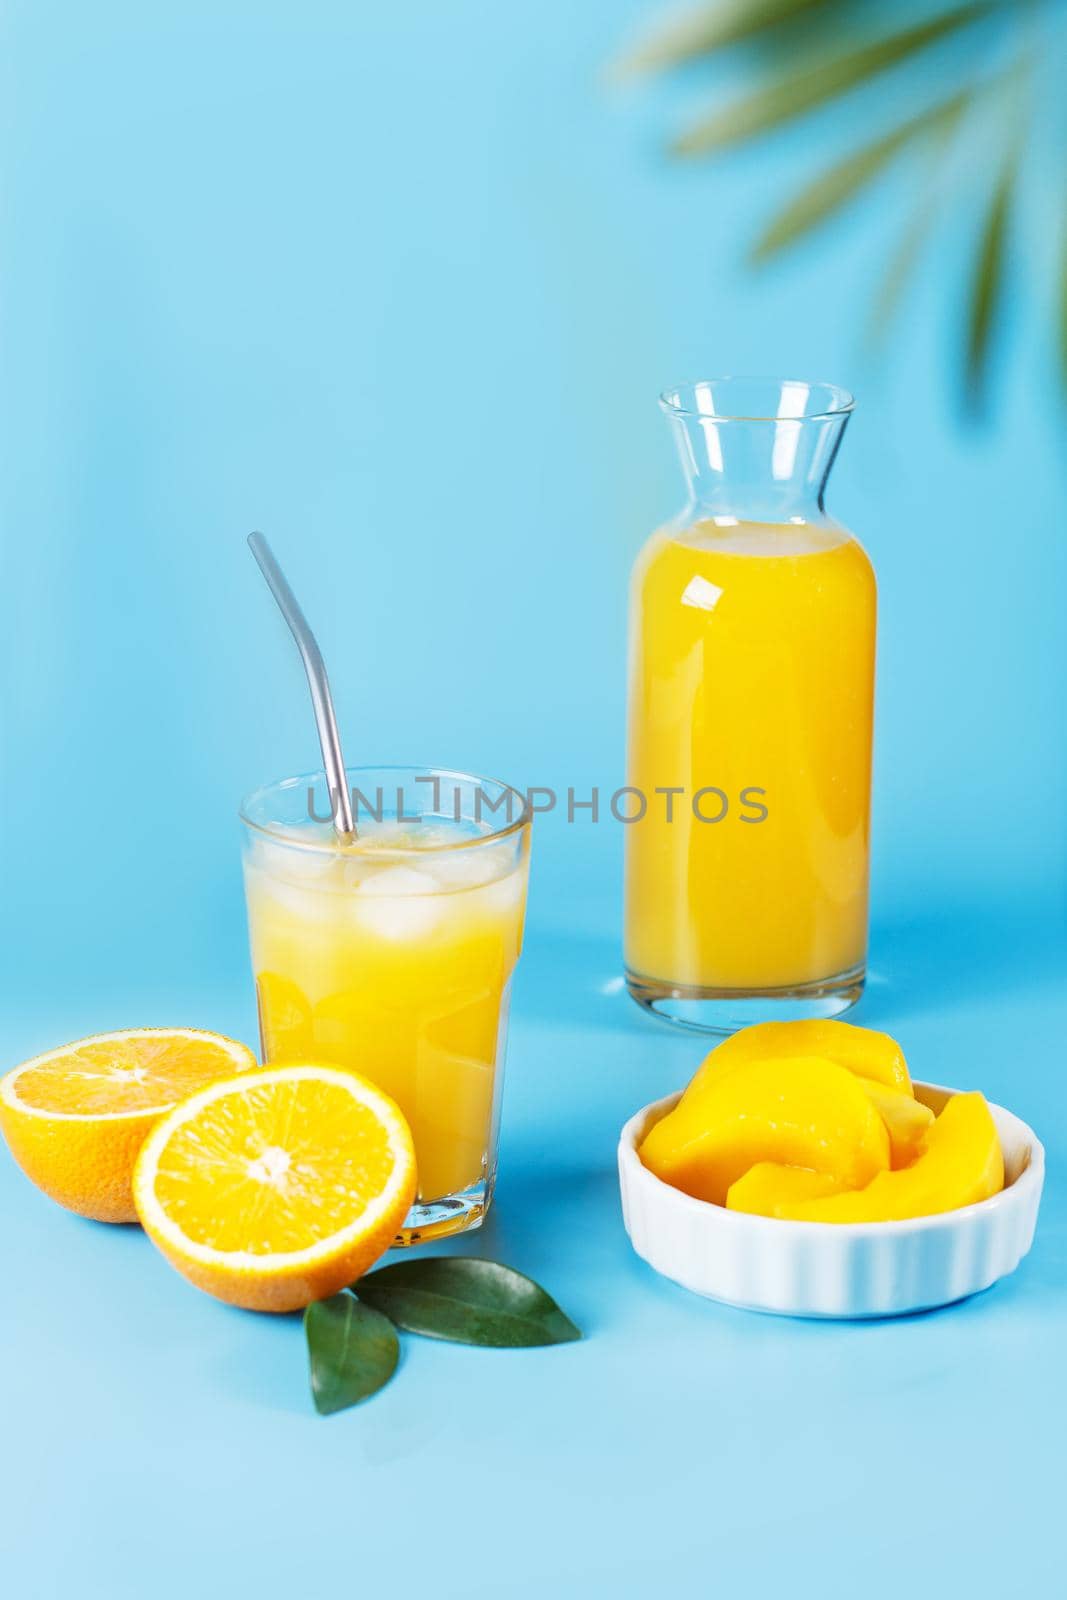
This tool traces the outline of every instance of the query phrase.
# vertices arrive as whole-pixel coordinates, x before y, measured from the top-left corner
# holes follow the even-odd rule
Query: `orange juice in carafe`
[[[861,992],[865,965],[875,622],[875,577],[862,547],[822,509],[822,488],[847,416],[847,397],[826,387],[723,380],[666,396],[693,491],[687,512],[652,537],[636,562],[631,597],[628,784],[642,796],[643,814],[626,829],[626,962],[629,990],[641,1003],[675,1020],[719,1030],[770,1016],[833,1015],[847,1008]]]

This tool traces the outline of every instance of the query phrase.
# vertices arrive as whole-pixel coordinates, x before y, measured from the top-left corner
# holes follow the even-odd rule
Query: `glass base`
[[[394,1248],[421,1244],[479,1228],[488,1212],[492,1197],[492,1183],[484,1180],[459,1193],[428,1202],[416,1202],[409,1211],[403,1227],[394,1240]]]
[[[862,965],[847,972],[814,983],[778,989],[748,990],[721,989],[669,984],[625,971],[628,994],[647,1012],[678,1027],[704,1033],[725,1035],[759,1022],[835,1018],[856,1005],[864,990],[865,969]]]

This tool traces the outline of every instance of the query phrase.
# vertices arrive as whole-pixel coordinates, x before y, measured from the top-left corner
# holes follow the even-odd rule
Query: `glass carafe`
[[[824,508],[824,488],[852,408],[851,396],[829,384],[730,378],[685,385],[660,397],[680,453],[689,493],[685,509],[653,535],[638,557],[632,578],[627,782],[637,794],[626,836],[625,960],[628,990],[640,1004],[676,1023],[723,1033],[758,1020],[837,1016],[860,998],[865,977],[876,600],[874,573],[861,545]]]

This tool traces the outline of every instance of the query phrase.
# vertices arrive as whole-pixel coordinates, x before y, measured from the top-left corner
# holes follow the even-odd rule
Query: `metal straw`
[[[248,544],[296,642],[307,676],[329,791],[334,826],[342,842],[350,841],[356,834],[335,712],[325,665],[319,646],[288,582],[262,533],[255,531],[248,536]]]

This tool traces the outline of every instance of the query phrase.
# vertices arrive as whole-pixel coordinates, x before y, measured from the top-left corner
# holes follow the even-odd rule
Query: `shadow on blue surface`
[[[869,1026],[887,1026],[889,1020],[941,1009],[946,1004],[1019,996],[1062,983],[1067,975],[1067,919],[1049,910],[979,902],[917,907],[873,926],[868,988],[852,1019]],[[519,972],[523,1010],[528,1016],[565,1017],[571,1023],[632,1032],[636,1026],[660,1035],[675,1031],[645,1018],[623,989],[621,949],[619,937],[579,936],[560,930],[531,928]]]
[[[1067,934],[1063,918],[1047,910],[1028,914],[1023,907],[974,904],[916,908],[916,912],[876,926],[872,935],[871,972],[866,993],[854,1016],[869,1027],[942,1009],[945,1005],[984,1004],[991,999],[1015,1001],[1062,985],[1067,971]]]

